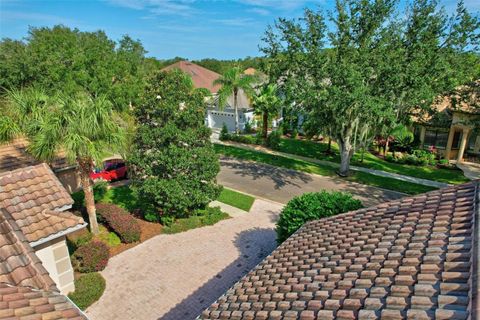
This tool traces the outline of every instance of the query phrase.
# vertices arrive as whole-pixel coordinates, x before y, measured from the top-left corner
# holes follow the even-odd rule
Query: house
[[[480,299],[478,282],[480,271],[479,264],[480,216],[478,201],[480,195],[479,180],[411,197],[407,197],[375,206],[306,223],[295,233],[200,315],[198,319],[309,319],[434,319],[438,320],[457,319],[479,319]]]
[[[64,295],[60,293],[57,287],[27,239],[24,235],[21,227],[17,224],[17,220],[5,209],[0,208],[0,319],[7,319],[87,319],[83,312]]]
[[[61,293],[66,294],[74,290],[74,275],[66,242],[66,235],[86,227],[86,224],[83,219],[67,211],[73,205],[73,200],[48,165],[43,163],[0,173],[0,207],[7,216],[2,219],[10,218],[15,222],[28,243],[47,271]],[[1,254],[0,261],[4,261],[11,253],[5,248],[0,248]]]
[[[467,85],[462,86],[458,88],[452,93],[438,98],[436,102],[433,106],[433,113],[421,112],[414,115],[415,126],[414,131],[416,139],[423,148],[435,147],[443,158],[460,162],[465,160],[474,161],[480,154],[480,135],[477,128],[480,123],[480,79]]]
[[[234,102],[233,95],[227,99],[227,105],[221,108],[218,105],[217,94],[221,86],[212,84],[222,75],[188,61],[179,61],[162,69],[162,71],[169,71],[174,69],[178,69],[187,74],[191,77],[195,88],[204,88],[210,91],[213,97],[213,103],[209,105],[205,118],[205,122],[208,127],[214,129],[221,129],[224,123],[226,125],[229,131],[235,131],[235,117],[233,105]],[[252,123],[252,126],[255,126],[253,109],[249,100],[243,90],[240,90],[238,94],[239,127],[243,131],[247,122]]]
[[[23,138],[18,138],[7,144],[0,144],[0,174],[6,172],[28,166],[33,165],[40,164],[41,162],[33,158],[26,150],[29,142]],[[80,179],[77,170],[77,166],[69,164],[64,154],[59,154],[57,158],[50,165],[52,169],[65,188],[71,193],[81,189]]]

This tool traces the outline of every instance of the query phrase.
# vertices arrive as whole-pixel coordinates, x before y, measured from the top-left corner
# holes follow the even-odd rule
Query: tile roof
[[[0,318],[19,319],[86,319],[74,305],[64,296],[58,293],[55,284],[31,247],[13,218],[6,210],[0,209]]]
[[[22,138],[18,138],[9,143],[4,144],[0,144],[0,172],[6,172],[17,169],[33,165],[41,163],[35,159],[27,153],[26,149],[28,145],[28,141]],[[60,153],[50,166],[55,170],[59,170],[71,167],[63,153]]]
[[[476,319],[478,307],[478,226],[474,223],[478,216],[479,182],[472,182],[463,185],[451,187],[308,223],[283,243],[268,257],[223,295],[198,318],[202,319],[418,319]]]
[[[56,290],[55,284],[38,258],[17,224],[11,215],[5,210],[0,208],[0,283],[6,283],[17,286],[25,286],[38,289],[49,290]]]
[[[173,69],[178,69],[191,76],[193,83],[195,88],[204,88],[208,89],[211,93],[217,93],[221,86],[219,85],[213,85],[213,82],[220,77],[220,74],[188,61],[179,61],[162,69],[162,71],[169,71]]]
[[[33,242],[84,223],[83,219],[68,212],[63,212],[57,211],[73,204],[73,200],[46,163],[2,173],[0,173],[0,208],[4,208],[15,220],[21,229],[28,241]]]

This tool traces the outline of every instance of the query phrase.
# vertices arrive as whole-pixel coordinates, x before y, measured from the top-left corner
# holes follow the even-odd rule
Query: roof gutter
[[[477,319],[480,315],[480,288],[478,282],[480,279],[480,265],[479,267],[480,259],[480,196],[479,184],[477,181],[476,190],[476,199],[474,207],[474,217],[473,236],[472,261],[471,284],[472,290],[470,310],[471,318],[469,319]]]
[[[73,227],[68,228],[64,230],[53,234],[44,238],[28,243],[33,247],[35,247],[48,242],[52,240],[56,239],[60,237],[65,236],[71,233],[86,227],[89,223],[82,223],[84,224],[79,224]]]

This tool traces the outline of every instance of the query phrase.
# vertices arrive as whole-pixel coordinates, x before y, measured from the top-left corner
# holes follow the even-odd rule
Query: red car
[[[108,181],[113,181],[127,178],[127,168],[125,162],[122,160],[108,160],[104,162],[103,170],[99,169],[96,170],[90,174],[90,178],[94,181],[100,179]]]

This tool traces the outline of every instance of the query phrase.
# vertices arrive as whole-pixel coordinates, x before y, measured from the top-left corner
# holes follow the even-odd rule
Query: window
[[[443,129],[427,129],[425,133],[424,145],[425,147],[434,146],[437,148],[446,148],[448,137],[448,131],[447,131]]]

